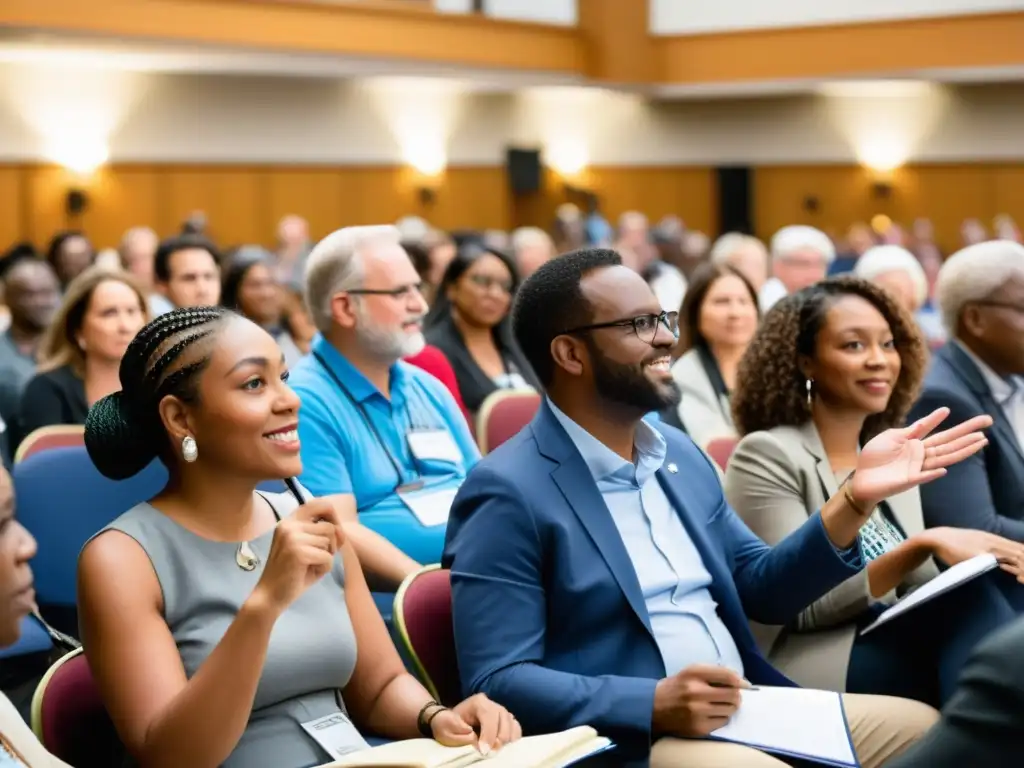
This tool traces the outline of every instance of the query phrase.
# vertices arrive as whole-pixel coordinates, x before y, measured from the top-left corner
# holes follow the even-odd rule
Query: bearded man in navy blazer
[[[646,283],[611,250],[595,249],[572,252],[542,266],[521,288],[513,311],[516,339],[546,390],[546,399],[530,425],[479,463],[463,484],[451,512],[443,563],[451,572],[455,639],[462,682],[467,692],[484,692],[510,709],[528,733],[544,733],[587,723],[618,743],[612,764],[712,768],[752,768],[785,765],[762,751],[702,738],[723,725],[739,706],[744,686],[791,684],[759,655],[746,619],[779,625],[864,566],[857,535],[867,513],[883,498],[940,476],[948,465],[980,450],[984,417],[926,438],[947,413],[941,409],[908,428],[884,433],[864,446],[854,479],[799,530],[773,549],[756,538],[724,501],[717,473],[705,455],[680,431],[645,421],[644,415],[673,405],[679,397],[668,368],[677,338],[677,312],[664,313]],[[878,766],[913,742],[938,716],[930,707],[903,699],[847,695],[845,701],[853,742],[863,766]]]

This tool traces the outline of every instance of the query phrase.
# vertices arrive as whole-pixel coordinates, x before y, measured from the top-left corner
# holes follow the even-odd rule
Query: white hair
[[[920,262],[909,250],[897,245],[878,245],[870,248],[859,257],[854,268],[854,275],[865,280],[871,281],[884,274],[900,271],[904,272],[910,277],[914,287],[917,304],[920,308],[928,299],[928,281]]]
[[[544,230],[538,227],[521,227],[513,231],[511,238],[513,250],[517,253],[523,249],[538,247],[554,248],[552,239]]]
[[[618,225],[620,230],[626,229],[631,227],[642,228],[647,228],[649,223],[646,215],[638,211],[627,211],[620,216]]]
[[[427,238],[430,233],[431,229],[430,225],[422,218],[417,216],[407,216],[400,219],[395,225],[400,235],[401,241],[420,242]]]
[[[358,288],[364,278],[362,253],[369,246],[381,244],[400,244],[400,233],[397,227],[388,225],[362,226],[342,228],[328,235],[313,248],[307,260],[304,278],[306,302],[315,326],[322,332],[327,332],[333,325],[332,300],[337,293]]]
[[[813,227],[801,225],[794,225],[781,228],[773,237],[770,246],[770,251],[773,259],[785,259],[796,251],[808,249],[818,252],[829,265],[836,257],[835,247],[831,239],[823,232]]]
[[[953,254],[942,266],[938,276],[936,297],[942,312],[944,324],[951,335],[955,335],[962,311],[966,304],[985,300],[1003,285],[1014,278],[1024,283],[1024,245],[1008,240],[994,240],[970,245]]]
[[[714,265],[729,265],[734,254],[748,247],[757,249],[763,254],[767,262],[767,250],[761,240],[753,236],[735,232],[731,232],[723,235],[716,239],[710,251],[709,259]]]

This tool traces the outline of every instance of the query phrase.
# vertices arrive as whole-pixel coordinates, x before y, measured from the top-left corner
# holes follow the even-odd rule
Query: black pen
[[[297,501],[300,506],[306,503],[306,499],[304,499],[297,482],[294,477],[284,477],[284,483],[289,491]]]

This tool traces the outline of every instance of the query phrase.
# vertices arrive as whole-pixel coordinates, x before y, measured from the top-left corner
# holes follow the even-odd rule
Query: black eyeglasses
[[[678,323],[678,311],[664,311],[659,314],[651,314],[641,315],[631,318],[580,327],[564,331],[563,334],[568,335],[602,329],[619,327],[626,328],[632,328],[638,338],[646,344],[653,345],[656,338],[659,326],[663,326],[677,338],[679,334]]]
[[[389,296],[395,298],[406,298],[414,292],[421,293],[423,284],[421,283],[411,284],[392,289],[352,289],[345,292],[351,295],[366,295]]]

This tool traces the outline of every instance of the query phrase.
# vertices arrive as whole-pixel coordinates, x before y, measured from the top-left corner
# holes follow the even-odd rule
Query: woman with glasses
[[[499,250],[468,242],[449,264],[437,289],[435,300],[426,322],[426,338],[428,343],[440,349],[452,364],[461,394],[468,410],[474,415],[488,396],[499,389],[540,388],[532,370],[512,339],[509,316],[513,296],[518,285],[518,277],[512,260]]]

